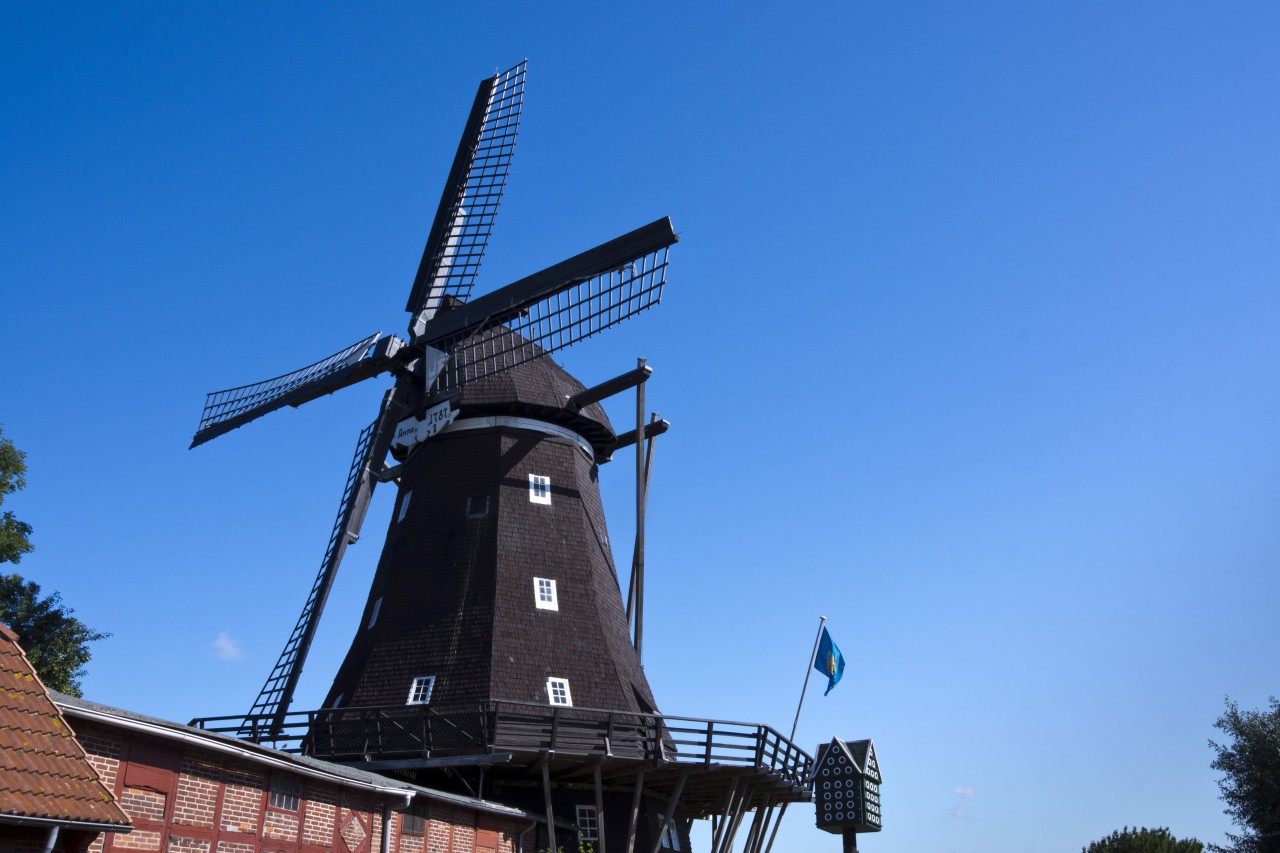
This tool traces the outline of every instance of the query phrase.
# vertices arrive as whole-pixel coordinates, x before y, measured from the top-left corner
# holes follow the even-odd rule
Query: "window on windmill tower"
[[[549,702],[552,706],[572,706],[572,702],[569,684],[568,680],[563,678],[548,678],[546,684]]]
[[[576,809],[576,823],[580,841],[593,842],[598,840],[598,826],[596,810],[594,806],[578,805]]]
[[[667,826],[662,839],[662,848],[669,849],[676,851],[680,850],[679,834],[674,822]]]
[[[406,704],[410,705],[423,704],[428,704],[433,690],[435,680],[435,676],[424,676],[413,679]]]
[[[486,517],[489,512],[489,496],[485,495],[481,496],[472,496],[467,498],[465,513],[467,519],[477,519]]]
[[[371,629],[376,624],[380,611],[383,598],[379,597],[374,603],[369,620],[367,625],[367,629]]]
[[[558,603],[555,579],[535,578],[535,603],[537,609],[558,611]]]
[[[297,777],[282,773],[277,773],[272,776],[269,800],[270,807],[277,809],[297,812],[302,791],[302,781]]]
[[[412,495],[412,491],[408,491],[404,495],[398,515],[397,519],[397,523],[402,522],[406,515],[409,508]]]
[[[531,502],[539,504],[550,505],[551,501],[550,481],[549,477],[541,475],[529,474],[529,493]]]

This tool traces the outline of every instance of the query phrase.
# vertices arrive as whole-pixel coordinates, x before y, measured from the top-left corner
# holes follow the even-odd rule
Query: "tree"
[[[30,525],[15,518],[13,513],[9,511],[0,516],[0,563],[9,562],[18,563],[23,554],[31,551],[33,547],[29,540],[32,529]],[[0,428],[0,505],[3,504],[5,496],[25,487],[26,468],[24,452],[17,449],[9,439],[3,437],[3,430]]]
[[[6,623],[17,634],[30,662],[46,686],[73,696],[81,696],[80,679],[91,656],[87,644],[111,636],[89,628],[73,616],[74,611],[62,605],[61,596],[56,592],[41,599],[39,585],[15,575],[0,575],[0,622]]]
[[[1229,742],[1224,745],[1208,741],[1216,756],[1210,767],[1226,774],[1217,782],[1227,807],[1223,810],[1243,832],[1240,836],[1227,834],[1231,847],[1212,845],[1212,849],[1226,853],[1280,853],[1280,702],[1272,695],[1269,711],[1240,711],[1236,703],[1227,698],[1227,709],[1213,725],[1227,735]]]
[[[1167,828],[1148,829],[1144,827],[1131,829],[1126,826],[1122,831],[1114,832],[1110,835],[1083,848],[1082,853],[1202,853],[1204,845],[1196,839],[1179,840],[1173,837]]]

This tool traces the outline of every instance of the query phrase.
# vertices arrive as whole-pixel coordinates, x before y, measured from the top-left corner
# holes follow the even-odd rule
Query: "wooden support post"
[[[666,831],[672,820],[684,787],[691,770],[687,767],[681,774],[658,829],[657,836],[654,841],[651,853],[661,853],[662,845]]]
[[[724,849],[727,853],[732,850],[733,843],[742,820],[750,804],[752,784],[749,782],[743,786],[743,792],[725,837]]]
[[[759,806],[754,810],[753,817],[749,827],[748,833],[744,842],[743,853],[751,853],[754,841],[759,832],[760,827],[760,823],[763,817],[764,810],[764,806]]]
[[[549,771],[550,755],[546,755],[542,764],[542,775],[545,811],[548,830],[549,849],[556,850],[555,825],[552,803]]]
[[[736,778],[730,788],[728,796],[721,812],[722,816],[714,829],[710,853],[720,853],[720,842],[728,825],[741,779]]]
[[[645,381],[636,385],[636,428],[637,432],[636,453],[636,511],[635,556],[633,571],[635,582],[635,615],[634,644],[638,658],[642,659],[644,596],[644,532],[646,491],[645,486],[645,444],[640,439],[644,432],[645,398]],[[645,365],[645,359],[638,358],[637,370],[642,370]]]
[[[598,763],[594,769],[594,787],[596,812],[597,840],[595,846],[596,853],[607,853],[605,818],[602,789],[602,777],[600,765]]]
[[[755,839],[755,844],[749,853],[760,853],[763,849],[766,837],[768,836],[772,821],[777,809],[777,805],[771,797],[767,806],[764,820],[759,833]]]
[[[627,837],[626,853],[634,853],[635,841],[645,771],[641,768],[637,770]]]
[[[774,824],[767,847],[765,848],[764,853],[771,853],[772,849],[777,833],[789,804],[788,802],[783,802],[781,808],[778,813],[776,822]]]
[[[639,556],[639,541],[633,547],[633,558],[631,566],[625,612],[630,627],[633,615],[633,607],[636,596],[637,578],[637,568]],[[657,433],[647,436],[644,470],[644,495],[645,507],[647,512],[647,495],[649,487],[656,437]],[[650,426],[660,423],[660,416],[656,412],[651,415]]]

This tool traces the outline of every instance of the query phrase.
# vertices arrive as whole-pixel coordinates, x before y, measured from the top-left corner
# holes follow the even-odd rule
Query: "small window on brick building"
[[[402,818],[402,833],[409,835],[422,836],[425,832],[425,826],[426,808],[425,804],[414,804],[407,809]]]
[[[273,774],[270,791],[269,804],[272,808],[289,811],[297,811],[299,807],[299,802],[302,792],[302,783],[299,778],[286,774],[279,773]]]
[[[486,517],[489,512],[489,497],[486,495],[468,497],[466,503],[466,519],[478,519]]]
[[[537,609],[558,611],[558,603],[555,579],[535,578],[535,603]]]
[[[576,822],[580,841],[593,842],[598,841],[598,826],[596,810],[594,806],[577,805],[576,810]]]
[[[430,700],[431,694],[434,686],[435,676],[418,677],[413,680],[406,704],[412,705],[419,704],[428,704]]]
[[[551,505],[551,499],[550,482],[549,477],[535,474],[529,474],[529,491],[530,501],[534,503],[547,505]]]
[[[412,491],[406,492],[403,498],[397,519],[397,523],[403,521],[409,508],[412,495]]]
[[[367,629],[371,629],[376,624],[380,611],[383,598],[379,597],[374,603],[369,620],[367,625]]]
[[[568,680],[563,678],[547,678],[546,687],[550,704],[558,706],[572,706],[572,702],[569,684]]]

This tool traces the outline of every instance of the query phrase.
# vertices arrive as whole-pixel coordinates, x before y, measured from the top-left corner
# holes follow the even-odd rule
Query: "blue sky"
[[[645,5],[641,8],[401,5],[69,5],[11,10],[0,40],[0,286],[1,426],[28,455],[29,487],[4,505],[34,525],[37,550],[17,566],[113,637],[98,644],[84,690],[90,699],[179,720],[247,708],[291,628],[323,551],[353,445],[385,386],[373,381],[186,451],[205,392],[289,371],[376,330],[403,331],[402,307],[477,80],[529,57],[525,113],[508,189],[476,292],[495,287],[666,214],[680,232],[662,307],[564,353],[562,361],[589,385],[650,359],[649,403],[674,423],[656,453],[648,539],[646,670],[665,712],[770,723],[788,731],[820,614],[850,661],[843,683],[827,697],[811,690],[797,740],[874,737],[884,773],[884,832],[862,839],[863,850],[1015,853],[1075,849],[1128,823],[1218,842],[1226,830],[1206,744],[1226,696],[1256,708],[1278,689],[1275,618],[1280,506],[1280,288],[1280,120],[1274,107],[1280,13],[1271,3],[1005,3]],[[345,564],[301,687],[298,708],[318,703],[354,629],[391,504],[384,489]],[[613,542],[631,541],[632,466],[603,468]],[[837,850],[801,808],[790,812],[775,851]]]

